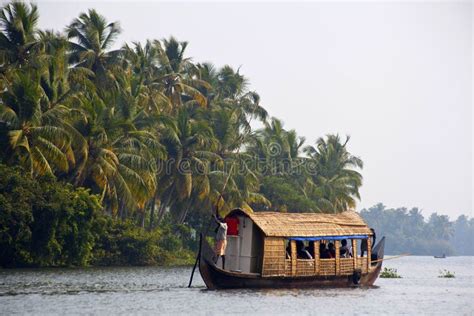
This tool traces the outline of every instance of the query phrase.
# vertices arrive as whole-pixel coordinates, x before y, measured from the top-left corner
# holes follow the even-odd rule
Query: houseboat
[[[214,252],[204,237],[200,239],[199,269],[202,277],[208,289],[246,288],[309,287],[336,287],[369,286],[373,285],[378,276],[382,266],[385,237],[382,238],[376,246],[372,248],[373,233],[357,212],[349,211],[337,214],[301,213],[260,212],[248,213],[236,208],[224,218],[228,224],[226,257],[224,268],[221,260],[215,261]],[[310,251],[310,255],[304,259],[298,255],[303,242]],[[334,250],[330,259],[325,254],[321,254],[319,249],[324,249],[331,243]],[[349,254],[341,256],[341,244],[344,239],[345,248],[350,248]],[[360,254],[361,244],[367,249],[365,256]]]

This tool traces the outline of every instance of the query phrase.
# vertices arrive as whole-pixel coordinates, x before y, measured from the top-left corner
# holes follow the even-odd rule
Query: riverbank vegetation
[[[36,5],[11,1],[0,10],[0,138],[2,170],[2,205],[0,237],[2,244],[2,266],[31,266],[109,264],[146,264],[189,261],[189,249],[195,248],[195,231],[207,231],[210,217],[217,209],[222,216],[232,208],[291,211],[338,212],[355,206],[362,180],[362,161],[347,151],[348,138],[331,135],[320,138],[311,146],[293,130],[286,130],[279,119],[270,117],[260,100],[258,93],[250,89],[249,80],[236,68],[193,61],[186,53],[188,43],[172,37],[118,45],[116,41],[121,32],[120,23],[108,21],[93,9],[81,14],[61,31],[38,29],[39,14]],[[263,127],[258,130],[251,128],[256,121]]]
[[[404,208],[389,209],[380,203],[370,208],[361,210],[361,215],[368,224],[378,232],[382,232],[387,238],[387,242],[385,246],[385,252],[389,254],[396,254],[409,253],[413,255],[435,255],[439,256],[443,255],[474,255],[474,244],[471,242],[474,238],[474,219],[463,215],[459,216],[455,221],[450,221],[447,215],[439,215],[433,212],[426,220],[419,209],[415,208],[410,209]]]
[[[70,184],[59,182],[52,177],[31,178],[29,174],[18,167],[13,168],[0,164],[0,267],[57,266],[112,265],[179,264],[190,264],[193,254],[183,243],[185,230],[177,230],[172,233],[168,224],[149,232],[137,226],[131,221],[118,221],[104,213],[97,195],[90,194],[89,190],[81,187],[75,188]]]

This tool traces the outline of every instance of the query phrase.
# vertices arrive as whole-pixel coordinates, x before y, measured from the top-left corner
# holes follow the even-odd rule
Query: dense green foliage
[[[188,43],[173,38],[126,44],[117,49],[115,41],[122,31],[118,22],[109,22],[93,9],[81,14],[68,25],[63,33],[38,29],[39,14],[36,5],[14,0],[0,9],[0,147],[0,162],[8,166],[19,166],[29,174],[27,179],[13,171],[19,184],[8,184],[2,190],[1,231],[7,259],[2,255],[3,266],[32,265],[134,264],[161,263],[178,259],[188,261],[187,250],[196,246],[190,232],[207,230],[210,216],[217,208],[222,215],[236,206],[250,211],[271,209],[293,211],[338,212],[355,207],[363,177],[356,170],[362,168],[362,162],[347,151],[347,141],[334,134],[318,139],[314,146],[304,146],[304,139],[293,130],[285,130],[281,121],[268,115],[257,93],[249,89],[249,82],[240,72],[227,65],[218,68],[209,63],[196,63],[185,54]],[[259,130],[252,130],[252,121],[259,121],[264,127]]]
[[[133,221],[143,227],[156,228],[168,215],[174,223],[197,222],[192,216],[210,215],[215,204],[223,214],[233,208],[240,207],[248,210],[276,208],[292,211],[338,212],[355,207],[363,177],[355,170],[362,167],[362,162],[347,151],[347,141],[334,134],[318,139],[314,146],[304,146],[304,139],[293,130],[285,130],[280,120],[269,117],[256,92],[249,89],[248,79],[228,65],[218,68],[209,63],[196,63],[186,56],[187,43],[172,38],[127,44],[118,49],[112,49],[121,30],[118,22],[109,22],[94,9],[81,14],[67,26],[64,33],[39,30],[37,24],[39,17],[36,5],[13,1],[0,11],[0,141],[6,149],[0,158],[7,165],[21,165],[34,177],[48,175],[78,187],[85,187],[98,195],[105,212],[116,218]],[[260,121],[264,127],[256,131],[251,128],[252,120]],[[283,179],[292,185],[291,192],[282,183]],[[263,181],[270,176],[273,181]]]
[[[97,217],[100,213],[101,207],[96,197],[89,194],[86,189],[81,188],[75,189],[70,185],[65,185],[50,178],[38,180],[32,179],[27,175],[26,176],[17,168],[13,169],[0,164],[0,228],[0,266],[21,266],[38,265],[42,266],[57,265],[84,265],[90,260],[95,239],[99,230]]]
[[[459,216],[456,221],[450,221],[446,215],[440,215],[433,213],[426,221],[418,208],[413,208],[409,210],[406,208],[386,209],[384,205],[380,203],[370,208],[362,210],[361,214],[368,224],[381,234],[385,235],[387,238],[385,249],[387,254],[394,254],[409,253],[415,255],[474,255],[474,218],[469,219],[463,215]]]
[[[80,266],[89,264],[102,265],[133,265],[181,263],[188,263],[192,261],[192,255],[190,251],[183,249],[183,241],[189,240],[189,231],[182,228],[171,232],[168,226],[148,232],[127,221],[119,222],[104,214],[96,196],[90,194],[87,189],[74,187],[57,181],[49,176],[33,179],[19,168],[12,168],[0,164],[0,266],[7,267],[48,266]]]
[[[184,234],[179,230],[171,230],[168,225],[163,228],[146,231],[130,222],[121,222],[115,221],[108,217],[103,221],[104,225],[98,236],[93,252],[93,257],[90,263],[94,265],[148,265],[157,264],[166,265],[171,264],[175,265],[186,264],[190,264],[194,258],[194,252],[189,251],[190,247],[184,242],[189,238],[189,234]]]

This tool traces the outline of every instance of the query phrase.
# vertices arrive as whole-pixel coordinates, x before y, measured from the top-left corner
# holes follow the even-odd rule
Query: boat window
[[[352,253],[354,253],[355,252],[357,257],[365,257],[368,255],[367,246],[368,245],[367,238],[363,239],[354,239],[355,241],[355,245],[356,249],[352,249]],[[352,240],[349,241],[351,242],[350,244],[351,248],[353,245]]]
[[[322,240],[320,244],[319,253],[320,251],[320,258],[323,259],[328,259],[335,258],[335,245],[334,240]]]

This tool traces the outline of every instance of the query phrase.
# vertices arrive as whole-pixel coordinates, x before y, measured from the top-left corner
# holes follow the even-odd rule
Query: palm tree
[[[64,105],[68,103],[70,99],[79,94],[84,90],[95,90],[93,83],[88,79],[94,75],[89,69],[81,67],[69,67],[67,56],[68,44],[67,39],[60,34],[52,31],[38,31],[38,50],[41,55],[42,66],[40,71],[41,75],[40,82],[41,87],[44,93],[44,97],[41,102],[44,110],[50,109],[59,105]]]
[[[154,43],[157,50],[160,67],[159,77],[154,80],[159,86],[175,108],[181,106],[185,103],[196,104],[200,106],[207,106],[207,100],[204,96],[198,89],[200,87],[210,87],[208,83],[200,79],[195,75],[197,71],[195,67],[191,62],[189,58],[184,58],[184,52],[187,46],[187,42],[179,42],[172,37],[168,40],[163,40],[163,43],[156,41]]]
[[[108,81],[113,77],[109,70],[114,65],[118,63],[122,50],[110,50],[116,38],[121,32],[120,27],[118,22],[108,23],[105,18],[93,9],[89,9],[87,13],[81,13],[66,29],[67,36],[70,40],[70,62],[78,66],[91,69],[96,75],[95,80],[99,87],[110,89],[113,85]]]
[[[13,80],[1,94],[0,113],[0,121],[6,126],[5,133],[9,141],[8,158],[11,163],[17,161],[30,171],[32,176],[48,174],[52,175],[56,172],[67,172],[73,160],[70,137],[63,127],[54,124],[64,112],[55,107],[42,110],[40,102],[44,97],[44,93],[40,85],[40,77],[35,71],[22,71],[15,73]]]
[[[172,108],[171,100],[164,94],[164,92],[155,81],[159,76],[158,51],[151,41],[147,41],[143,47],[140,43],[134,43],[133,47],[125,45],[123,49],[124,57],[124,66],[127,70],[126,76],[129,78],[131,89],[130,93],[133,98],[140,98],[143,105],[143,111],[148,113],[161,114],[166,109]]]
[[[293,130],[288,131],[283,128],[283,123],[274,117],[270,122],[265,123],[264,128],[256,131],[250,141],[249,146],[249,151],[255,154],[260,164],[264,162],[262,172],[266,175],[284,175],[290,173],[293,168],[300,158],[299,156],[302,145],[303,146],[305,139],[297,136],[296,132]]]
[[[348,152],[346,147],[350,137],[346,137],[346,139],[343,143],[338,135],[327,135],[326,139],[324,138],[319,138],[316,143],[316,147],[311,146],[307,146],[304,150],[316,167],[316,174],[312,176],[313,194],[320,206],[320,210],[324,212],[332,211],[337,212],[343,211],[348,209],[355,208],[356,203],[356,199],[360,199],[359,189],[362,184],[362,177],[360,173],[354,169],[363,169],[363,163],[361,159],[352,155]]]
[[[251,204],[260,203],[264,205],[269,205],[269,201],[258,192],[260,184],[258,170],[254,168],[252,156],[245,152],[240,152],[244,145],[249,139],[249,135],[241,125],[240,112],[238,108],[223,108],[216,106],[209,113],[210,115],[209,120],[212,124],[213,133],[217,141],[217,148],[213,151],[220,157],[219,164],[214,164],[211,169],[211,187],[210,202],[212,202],[212,206],[217,206],[224,213],[235,207],[239,207],[251,210]]]
[[[18,1],[13,1],[1,9],[0,14],[0,69],[3,73],[6,67],[20,67],[27,62],[33,52],[37,39],[37,25],[39,17],[37,6],[33,4],[28,4]]]
[[[157,194],[160,201],[160,208],[158,214],[158,224],[163,216],[166,208],[171,206],[177,202],[181,201],[189,200],[193,193],[201,199],[207,196],[208,189],[208,178],[209,163],[218,160],[219,156],[215,154],[212,150],[215,146],[215,141],[211,129],[207,123],[198,121],[191,119],[187,110],[183,108],[178,110],[176,120],[176,127],[173,129],[168,128],[161,133],[163,133],[161,141],[165,147],[168,155],[168,159],[160,162],[158,177],[158,190]],[[183,210],[176,210],[175,211],[180,212]]]
[[[215,103],[221,107],[225,107],[238,110],[239,119],[243,129],[250,132],[250,121],[254,118],[256,118],[262,122],[266,121],[268,114],[266,110],[260,105],[260,97],[255,91],[248,91],[248,80],[238,72],[240,70],[234,71],[232,67],[226,65],[217,72],[217,79],[215,85],[216,94]]]
[[[217,205],[222,215],[235,206],[251,211],[253,207],[267,207],[272,203],[261,192],[268,193],[278,206],[315,211],[342,211],[355,206],[363,179],[359,172],[363,161],[347,152],[347,138],[344,142],[336,135],[330,135],[305,148],[306,158],[300,154],[305,140],[293,130],[286,130],[279,119],[269,119],[258,94],[249,88],[249,81],[239,70],[228,65],[218,68],[209,63],[194,64],[186,54],[188,43],[172,38],[127,44],[116,50],[112,47],[121,30],[117,22],[110,23],[93,9],[82,13],[68,25],[64,35],[50,31],[37,30],[38,13],[37,6],[15,1],[4,6],[0,12],[0,141],[5,147],[0,158],[10,164],[21,164],[30,170],[33,176],[50,174],[78,186],[83,186],[98,194],[107,212],[123,219],[136,218],[144,225],[146,212],[150,211],[150,227],[154,226],[155,206],[158,206],[158,224],[166,212],[175,223],[192,222]],[[252,119],[261,121],[265,127],[252,133]],[[308,167],[295,174],[295,167]],[[316,172],[309,169],[314,164]]]
[[[83,95],[77,98],[78,102],[73,104],[73,109],[75,114],[70,123],[78,133],[86,148],[82,155],[78,156],[76,168],[70,173],[75,185],[90,187],[92,191],[101,195],[101,199],[110,213],[115,214],[121,208],[126,208],[132,212],[136,210],[143,212],[145,204],[152,195],[156,187],[155,175],[156,169],[153,150],[160,147],[153,135],[145,131],[139,130],[128,120],[120,116],[113,107],[108,107],[104,101],[96,95]]]
[[[219,92],[221,98],[226,99],[235,99],[243,95],[247,91],[248,85],[248,80],[244,76],[239,73],[239,68],[236,72],[230,65],[226,65],[220,69],[218,75],[218,82],[217,89]]]

